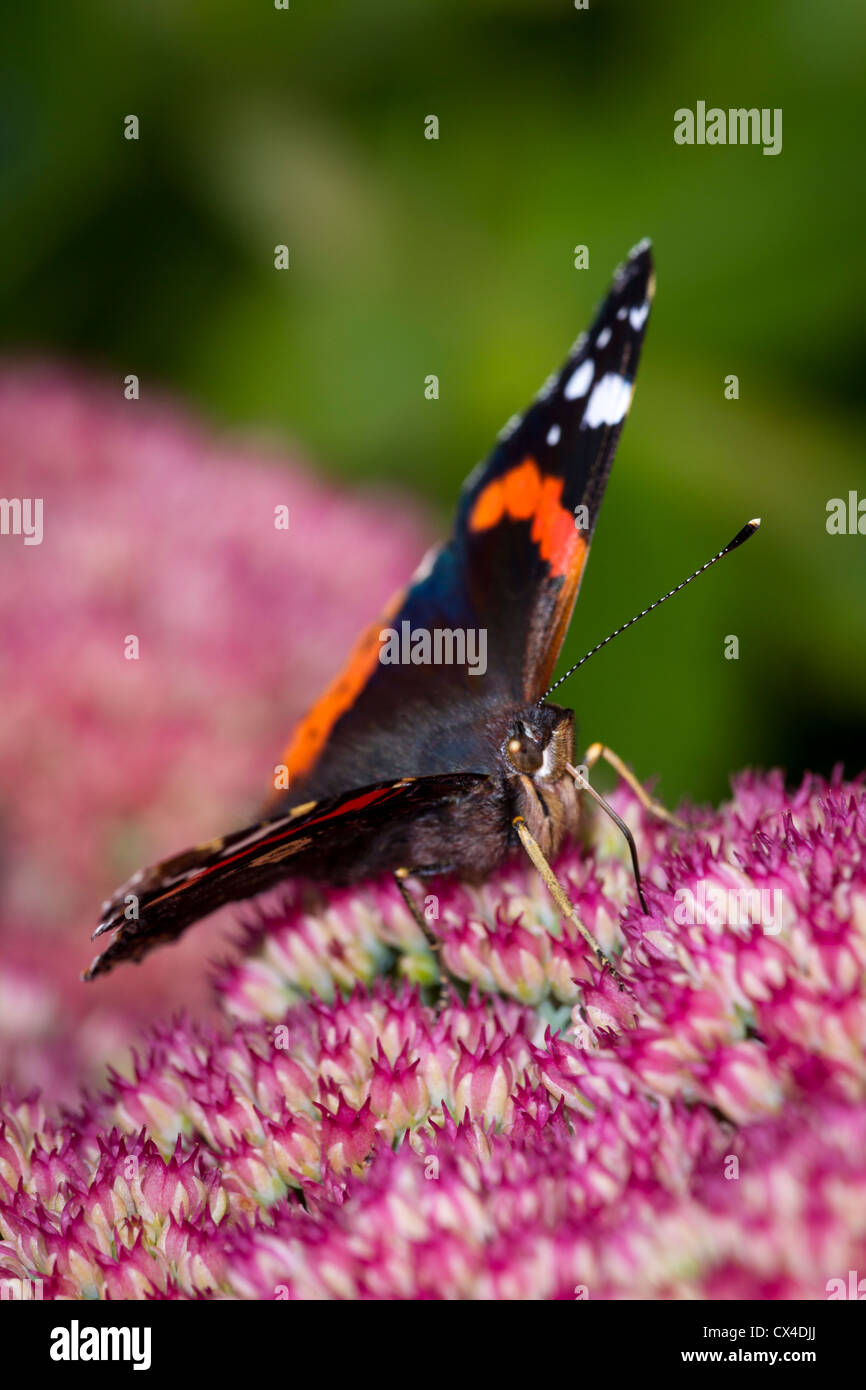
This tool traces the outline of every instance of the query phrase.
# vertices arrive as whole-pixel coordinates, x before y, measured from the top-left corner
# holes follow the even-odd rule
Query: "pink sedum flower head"
[[[0,1269],[6,1279],[43,1279],[46,1297],[411,1298],[825,1298],[850,1269],[866,1268],[866,993],[866,794],[861,783],[813,778],[789,794],[779,776],[738,778],[731,801],[686,835],[650,820],[630,791],[612,796],[641,845],[651,917],[638,909],[622,846],[592,820],[584,847],[567,849],[556,867],[583,920],[616,955],[616,974],[598,969],[573,924],[561,922],[532,866],[515,859],[480,889],[433,883],[440,960],[451,976],[437,1005],[437,963],[390,882],[322,894],[319,908],[292,886],[239,933],[233,959],[216,968],[217,1017],[211,1023],[186,1017],[147,1032],[130,1075],[117,1074],[72,1113],[35,1098],[5,1093],[0,1124]]]

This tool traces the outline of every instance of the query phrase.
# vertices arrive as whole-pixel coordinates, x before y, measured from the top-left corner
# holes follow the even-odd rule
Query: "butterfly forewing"
[[[365,635],[345,670],[301,723],[284,756],[294,783],[316,795],[333,794],[375,768],[383,775],[431,775],[458,769],[490,771],[499,743],[490,737],[490,709],[529,704],[543,693],[557,659],[571,615],[620,433],[629,407],[654,286],[649,244],[641,243],[624,263],[591,326],[524,415],[508,426],[487,460],[471,474],[462,490],[452,539],[425,563],[407,591]],[[467,664],[384,664],[380,659],[382,630],[403,631],[459,631],[483,634],[486,670],[473,672]]]

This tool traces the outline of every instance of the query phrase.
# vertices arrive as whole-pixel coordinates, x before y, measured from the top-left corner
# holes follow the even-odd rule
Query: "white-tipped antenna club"
[[[739,547],[755,533],[761,524],[761,518],[754,518],[745,525],[726,546],[683,581],[610,634],[588,652],[566,672],[554,682],[537,702],[540,705],[566,680],[593,656],[616,637],[690,584],[698,577],[724,557]]]

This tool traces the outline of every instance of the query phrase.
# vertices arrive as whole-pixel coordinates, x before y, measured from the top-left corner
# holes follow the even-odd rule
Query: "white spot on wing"
[[[412,577],[411,582],[413,585],[421,582],[427,578],[432,570],[437,556],[439,552],[439,548],[435,546],[429,549],[421,560]]]
[[[628,313],[628,309],[627,306],[623,306],[618,309],[617,314],[617,319],[621,321],[625,319]]]
[[[549,428],[546,439],[547,445],[554,446],[560,441],[561,435],[561,430],[559,425],[555,423]]]
[[[595,367],[590,359],[580,364],[571,375],[564,388],[564,395],[566,399],[573,400],[586,395],[592,383]]]
[[[582,427],[595,428],[601,425],[615,425],[620,423],[627,412],[630,403],[633,387],[631,383],[616,373],[606,373],[596,385],[588,401],[582,422]]]
[[[649,310],[649,304],[645,301],[642,305],[636,308],[632,308],[629,314],[629,318],[632,328],[636,331],[640,331],[644,324],[647,318]]]
[[[605,348],[610,340],[611,336],[611,330],[609,326],[605,326],[598,334],[596,346],[600,349]]]

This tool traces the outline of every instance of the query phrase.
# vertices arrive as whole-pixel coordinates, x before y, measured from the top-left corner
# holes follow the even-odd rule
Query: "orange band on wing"
[[[541,475],[534,460],[528,457],[519,465],[507,472],[502,480],[506,510],[510,518],[518,520],[526,520],[535,515],[540,501],[542,486]]]
[[[553,671],[568,629],[576,600],[588,549],[587,543],[581,539],[582,551],[558,592],[547,641],[547,654],[544,666],[534,674],[534,685],[526,691],[526,699],[536,699],[541,695],[550,683]]]
[[[476,499],[469,520],[470,530],[476,532],[489,530],[506,519],[514,521],[532,520],[531,538],[554,575],[567,576],[577,569],[578,577],[585,557],[586,543],[575,525],[574,516],[561,502],[565,480],[559,477],[542,474],[534,458],[528,457],[499,478],[487,483]]]
[[[358,639],[343,669],[322,694],[295,729],[283,753],[282,762],[288,767],[290,780],[302,776],[312,768],[338,719],[351,707],[377,667],[381,646],[379,635],[382,629],[400,608],[405,593],[401,590],[388,604],[379,619],[365,630]],[[285,794],[280,790],[276,795],[280,797]]]

